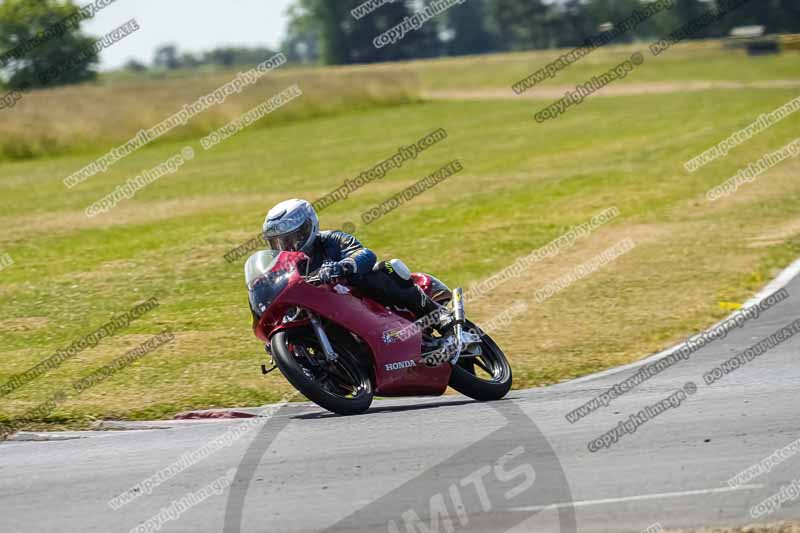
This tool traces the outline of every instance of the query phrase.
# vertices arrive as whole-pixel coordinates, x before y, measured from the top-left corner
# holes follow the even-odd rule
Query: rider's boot
[[[419,287],[415,286],[420,295],[419,305],[412,310],[417,317],[416,323],[420,326],[422,337],[422,353],[423,357],[430,354],[441,351],[449,341],[451,336],[451,328],[448,327],[450,317],[450,313],[446,307],[439,304],[434,301]],[[438,332],[438,336],[433,335],[434,330]]]

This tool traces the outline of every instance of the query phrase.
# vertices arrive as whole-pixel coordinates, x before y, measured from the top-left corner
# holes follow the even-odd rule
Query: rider
[[[431,299],[411,280],[409,271],[399,272],[388,262],[376,263],[376,254],[361,244],[354,236],[339,230],[320,231],[318,217],[312,205],[305,200],[294,199],[281,202],[269,210],[263,225],[263,238],[273,250],[300,251],[309,256],[310,260],[306,268],[307,273],[316,271],[320,281],[326,284],[334,283],[338,278],[346,278],[349,284],[360,289],[384,305],[394,305],[407,308],[419,318],[439,310],[440,306]]]

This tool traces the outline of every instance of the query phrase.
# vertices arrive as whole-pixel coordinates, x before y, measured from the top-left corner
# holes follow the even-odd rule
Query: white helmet
[[[273,250],[300,251],[309,254],[319,231],[319,221],[314,209],[310,203],[304,200],[292,199],[281,202],[269,210],[263,225],[263,238]]]

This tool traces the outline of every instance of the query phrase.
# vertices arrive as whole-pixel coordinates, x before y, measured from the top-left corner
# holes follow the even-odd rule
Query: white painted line
[[[546,505],[534,506],[511,508],[510,511],[528,512],[539,511],[551,508],[555,509],[569,507],[581,507],[638,501],[656,499],[671,498],[731,492],[739,490],[750,490],[763,488],[764,485],[756,484],[742,485],[735,488],[725,487],[687,491],[659,493],[634,496],[623,497],[560,503]]]
[[[795,277],[800,273],[800,258],[782,271],[776,278],[749,300],[742,305],[743,309],[759,303],[772,293],[784,287]]]
[[[800,273],[800,258],[786,268],[771,282],[749,300],[744,303],[740,309],[710,327],[706,331],[710,331],[726,321],[735,313],[762,302],[766,297],[785,286]],[[640,367],[667,356],[676,351],[685,344],[685,340],[669,348],[629,364],[616,367],[607,370],[581,377],[551,386],[558,389],[567,385],[574,385],[600,378],[605,377]],[[698,333],[690,335],[694,337]]]

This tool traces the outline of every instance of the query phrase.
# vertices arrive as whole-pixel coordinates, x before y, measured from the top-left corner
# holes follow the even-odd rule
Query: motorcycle
[[[303,252],[264,250],[253,254],[245,264],[245,275],[255,336],[265,342],[265,349],[272,359],[271,368],[261,365],[264,375],[277,368],[295,388],[313,402],[329,411],[343,415],[361,414],[368,409],[375,395],[387,397],[443,395],[448,385],[466,396],[481,401],[502,399],[512,387],[512,372],[504,353],[488,335],[466,319],[461,289],[451,290],[434,276],[410,272],[410,279],[443,307],[433,326],[422,328],[409,311],[382,305],[339,279],[336,284],[322,284],[318,277],[302,275],[309,259]],[[438,349],[423,353],[423,338]],[[406,268],[399,260],[392,260],[398,268]]]

